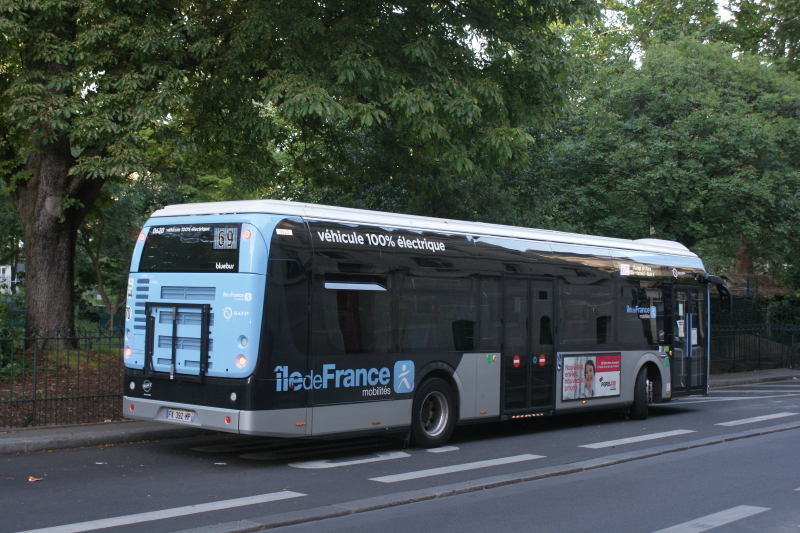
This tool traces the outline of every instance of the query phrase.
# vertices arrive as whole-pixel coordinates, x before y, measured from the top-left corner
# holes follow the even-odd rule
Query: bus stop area
[[[209,435],[213,432],[197,428],[177,426],[159,422],[131,421],[52,427],[37,427],[0,431],[0,455],[83,447],[123,444],[146,441]],[[800,379],[800,369],[772,369],[760,371],[730,374],[717,374],[709,376],[710,388],[715,388],[747,384]]]

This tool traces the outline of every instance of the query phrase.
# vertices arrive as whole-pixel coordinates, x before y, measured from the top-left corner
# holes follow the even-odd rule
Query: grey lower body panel
[[[456,379],[461,385],[459,392],[459,420],[466,420],[497,417],[500,413],[501,369],[501,360],[500,353],[465,353],[456,371]]]
[[[321,406],[312,407],[313,417],[311,434],[314,436],[336,434],[336,433],[398,428],[408,428],[411,423],[411,413],[413,400],[407,399]]]

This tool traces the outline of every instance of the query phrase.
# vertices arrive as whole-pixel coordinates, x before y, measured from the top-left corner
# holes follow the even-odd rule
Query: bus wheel
[[[431,378],[422,383],[414,398],[412,410],[411,433],[413,443],[419,447],[430,448],[441,446],[449,439],[454,428],[456,418],[454,396],[452,389],[446,381],[438,378]]]
[[[647,370],[643,366],[640,370],[637,376],[634,387],[634,400],[630,410],[630,418],[641,420],[647,419],[648,415],[648,406],[650,398],[648,392],[651,386],[649,381],[647,379]]]

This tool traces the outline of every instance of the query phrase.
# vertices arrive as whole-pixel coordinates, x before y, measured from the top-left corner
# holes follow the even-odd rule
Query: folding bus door
[[[554,369],[553,310],[553,289],[552,282],[513,277],[509,276],[504,279],[503,358],[503,411],[537,411],[551,408],[553,404]]]
[[[704,393],[706,389],[707,375],[706,339],[708,324],[705,287],[675,286],[672,289],[672,316],[673,342],[670,363],[672,374],[672,396]]]

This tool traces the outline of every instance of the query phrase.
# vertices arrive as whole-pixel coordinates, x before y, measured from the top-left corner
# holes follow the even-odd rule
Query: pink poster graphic
[[[587,399],[592,398],[620,396],[620,388],[621,354],[574,355],[576,356],[562,354],[564,363],[562,381],[562,401]]]

